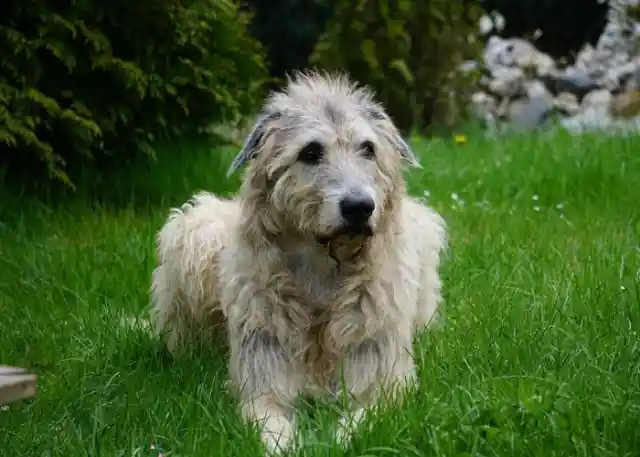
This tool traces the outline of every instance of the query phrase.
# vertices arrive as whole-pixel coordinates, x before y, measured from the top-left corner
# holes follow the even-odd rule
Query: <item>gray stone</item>
[[[499,68],[493,72],[493,79],[490,80],[488,86],[488,90],[494,94],[504,97],[512,97],[522,95],[524,94],[524,88],[525,76],[523,71],[518,68]]]
[[[577,114],[580,110],[580,105],[577,95],[567,92],[562,92],[555,97],[554,104],[555,108],[562,113],[568,115],[573,115]]]
[[[580,111],[576,115],[562,120],[561,123],[566,129],[572,132],[598,131],[606,131],[612,126],[613,120],[610,112],[610,108],[612,97],[611,93],[607,90],[602,89],[591,92],[585,96],[580,107]]]
[[[471,109],[474,117],[490,130],[495,130],[497,108],[497,102],[494,97],[482,91],[479,91],[472,94],[471,101]]]
[[[490,130],[501,131],[514,129],[521,130],[543,129],[553,113],[561,117],[560,127],[572,131],[598,130],[605,133],[636,130],[640,127],[640,24],[630,19],[626,11],[626,3],[640,3],[640,0],[604,0],[609,4],[607,23],[596,45],[585,44],[572,65],[566,69],[567,62],[560,60],[554,61],[551,57],[537,49],[533,43],[519,38],[503,38],[496,36],[489,36],[484,51],[479,86],[484,92],[476,92],[472,98],[472,112]],[[485,33],[490,35],[497,30],[494,16],[488,15],[481,23]],[[463,72],[475,71],[478,67],[466,61],[459,69]]]
[[[523,130],[534,130],[540,127],[546,121],[553,109],[553,103],[546,97],[541,94],[530,99],[521,99],[513,101],[509,106],[508,111],[508,120],[511,126]]]
[[[478,23],[479,31],[481,35],[488,35],[495,30],[495,31],[500,32],[504,29],[505,25],[505,18],[499,13],[495,11],[491,11],[489,14],[485,14],[480,18]]]
[[[542,97],[546,98],[552,105],[554,98],[551,92],[547,88],[545,84],[541,81],[533,79],[535,80],[531,80],[525,81],[524,86],[524,90],[528,98],[531,99],[538,97]]]
[[[586,71],[574,67],[570,67],[561,75],[556,80],[554,90],[557,93],[561,93],[566,92],[571,93],[581,98],[588,93],[599,88],[599,84],[590,77]]]
[[[592,108],[596,109],[603,112],[608,112],[612,99],[612,94],[608,90],[604,89],[598,89],[600,90],[595,90],[586,95],[582,101],[581,107],[581,111],[585,111]]]
[[[552,72],[556,64],[551,57],[541,52],[532,44],[525,40],[517,38],[504,39],[493,35],[487,42],[484,53],[484,62],[487,68],[493,73],[502,68],[520,68],[521,70],[530,69],[536,74],[546,74]]]
[[[629,91],[630,90],[640,90],[640,66],[637,66],[634,71],[630,74],[625,86],[625,90]]]

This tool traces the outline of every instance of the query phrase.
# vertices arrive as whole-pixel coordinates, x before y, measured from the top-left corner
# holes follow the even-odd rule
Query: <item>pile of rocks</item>
[[[632,131],[640,130],[640,24],[630,19],[626,12],[631,1],[611,0],[609,4],[608,22],[595,47],[587,43],[571,64],[561,61],[556,61],[546,54],[541,52],[529,41],[517,38],[504,39],[494,35],[489,37],[486,43],[482,62],[468,62],[462,70],[479,69],[482,73],[480,89],[472,95],[472,111],[490,130],[499,131],[509,128],[532,130],[551,123],[556,118],[565,129],[575,132],[594,130],[609,132]],[[502,28],[500,16],[484,17],[480,25],[481,33]]]

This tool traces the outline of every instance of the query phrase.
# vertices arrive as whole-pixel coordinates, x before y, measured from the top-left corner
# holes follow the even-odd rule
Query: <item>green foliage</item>
[[[153,154],[153,144],[202,128],[216,122],[234,120],[255,108],[266,73],[260,45],[246,34],[249,16],[239,12],[232,0],[117,0],[110,2],[83,0],[55,3],[44,0],[12,0],[4,7],[0,25],[0,158],[11,167],[45,165],[48,174],[73,187],[69,171],[90,161],[101,162],[110,157],[123,163],[140,153]]]
[[[311,59],[312,65],[326,69],[345,69],[356,79],[371,86],[385,103],[396,123],[405,131],[413,127],[421,128],[436,123],[453,124],[461,117],[460,108],[465,94],[462,88],[469,86],[469,82],[455,71],[464,60],[476,56],[482,47],[473,34],[481,11],[476,2],[455,0],[342,0],[336,3],[334,16],[326,32],[317,45]]]

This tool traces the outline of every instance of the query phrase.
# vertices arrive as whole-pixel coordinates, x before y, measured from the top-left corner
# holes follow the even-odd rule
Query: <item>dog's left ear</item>
[[[260,116],[254,125],[246,140],[241,150],[233,160],[227,172],[227,177],[229,177],[242,166],[253,158],[259,153],[267,138],[273,131],[273,123],[282,117],[282,113],[276,112],[270,112]]]
[[[389,116],[380,106],[373,105],[369,107],[367,111],[375,129],[385,138],[400,155],[405,160],[413,167],[418,168],[422,168],[416,156],[410,147],[405,141]]]

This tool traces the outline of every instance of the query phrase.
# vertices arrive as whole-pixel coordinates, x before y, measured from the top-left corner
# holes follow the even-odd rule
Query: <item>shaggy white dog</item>
[[[244,419],[260,423],[261,436],[269,451],[284,449],[291,443],[296,428],[292,401],[300,394],[336,394],[345,386],[357,421],[369,405],[377,403],[383,391],[402,392],[396,388],[416,379],[411,347],[414,335],[432,322],[441,299],[438,268],[445,241],[444,222],[436,213],[407,195],[402,174],[402,163],[420,166],[386,113],[366,88],[357,87],[345,77],[306,73],[291,79],[284,90],[271,95],[243,148],[231,166],[230,173],[246,163],[247,168],[239,194],[231,201],[201,192],[179,210],[174,210],[158,236],[159,267],[153,273],[153,322],[172,352],[178,351],[192,335],[225,336],[230,348],[229,372],[232,384],[237,390]],[[354,423],[343,418],[339,436],[346,438]]]

